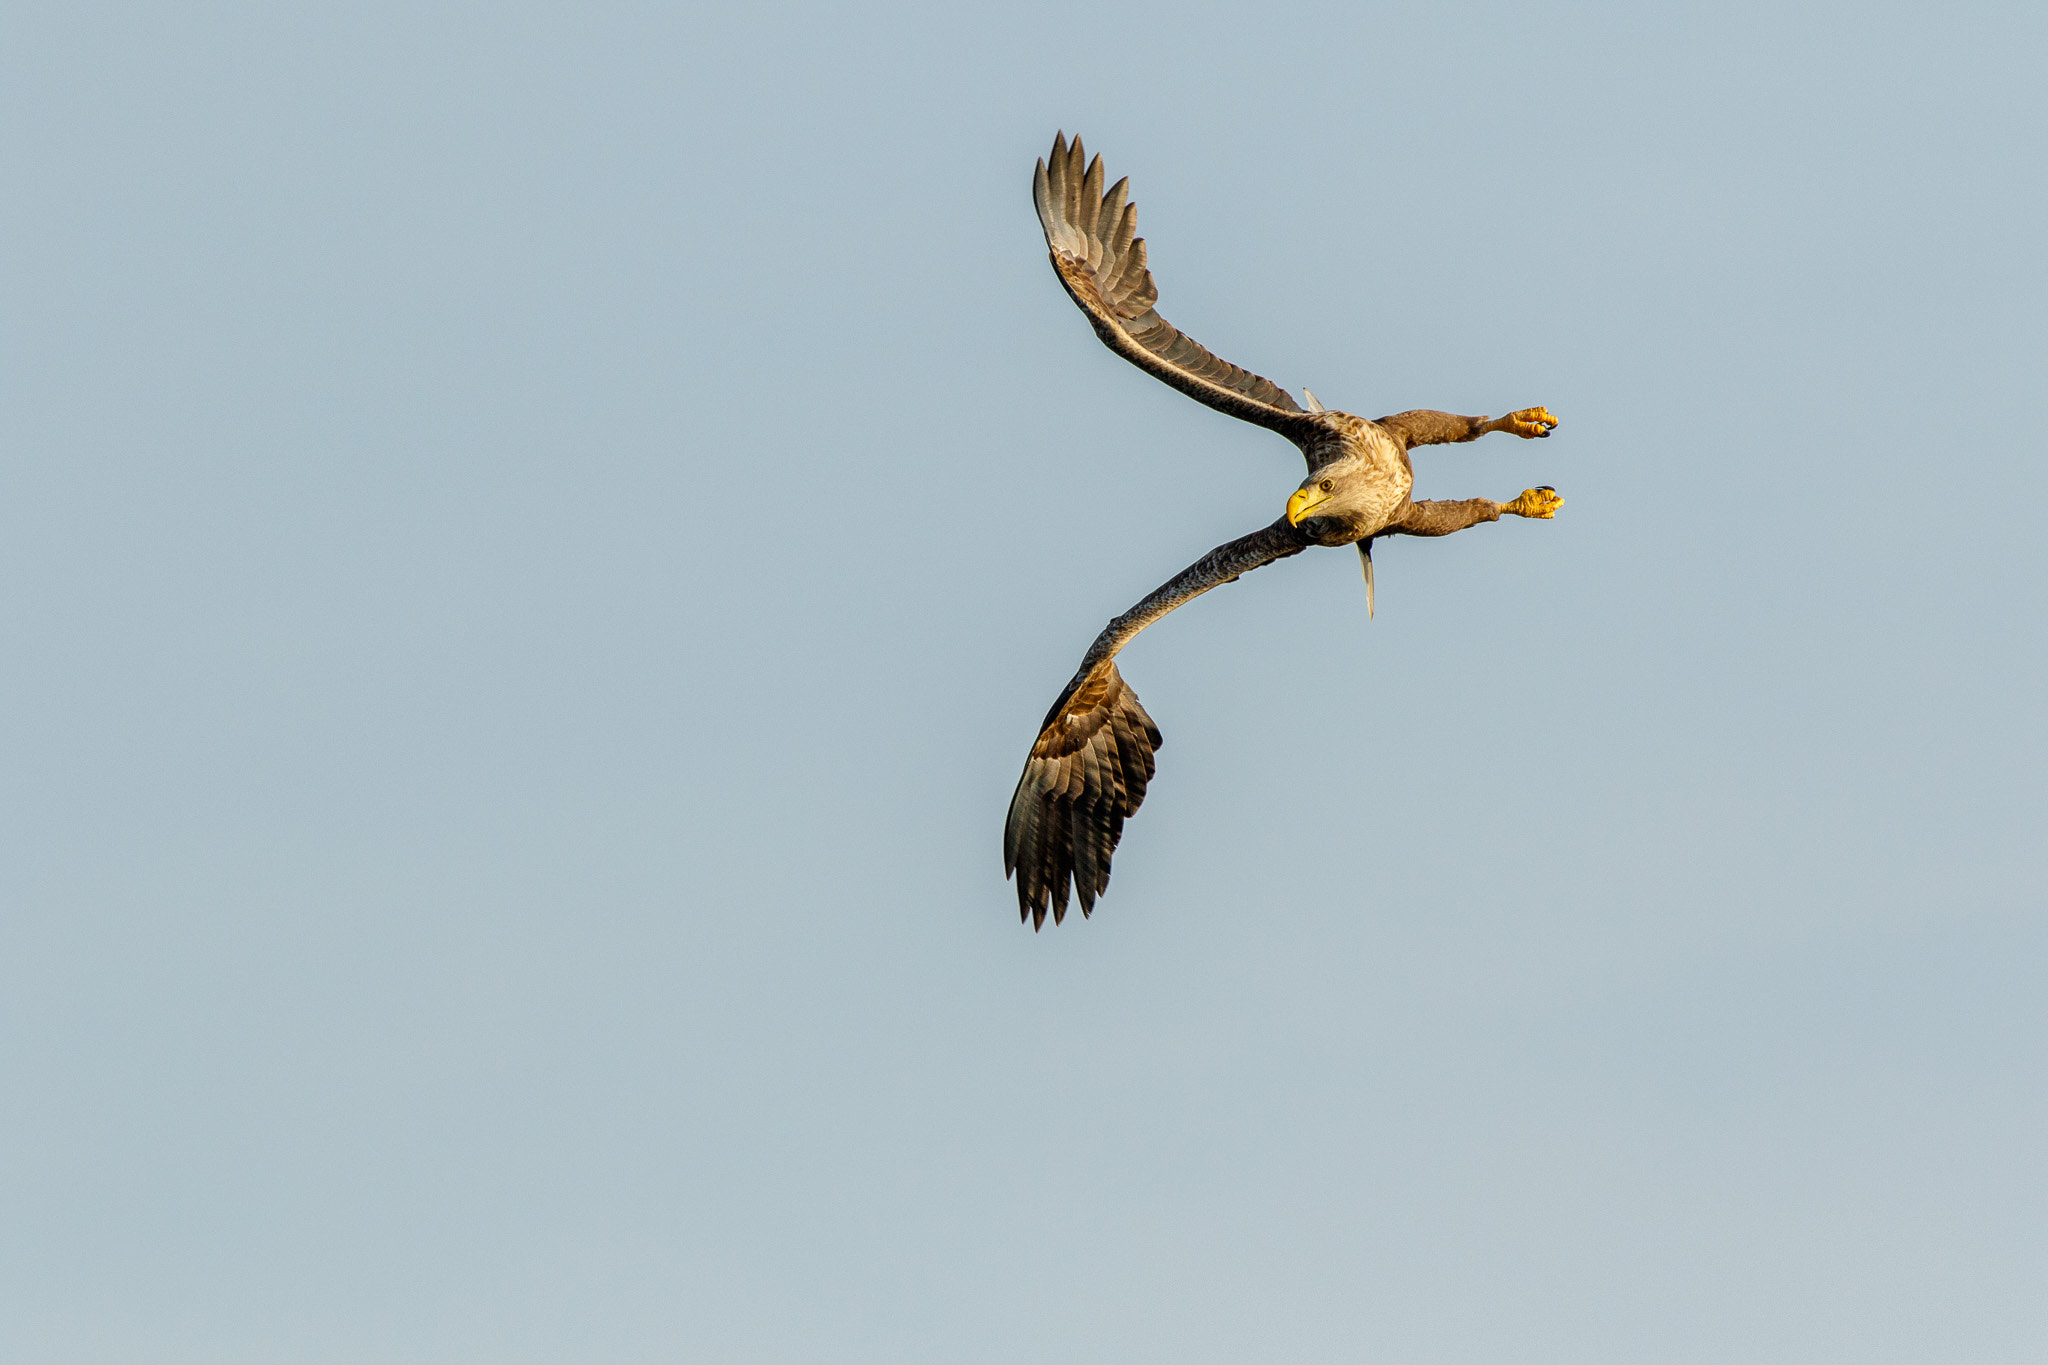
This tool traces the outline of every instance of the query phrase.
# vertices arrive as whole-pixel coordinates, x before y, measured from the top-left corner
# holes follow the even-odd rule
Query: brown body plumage
[[[1048,911],[1061,922],[1073,887],[1085,916],[1106,887],[1124,819],[1137,810],[1153,772],[1161,735],[1112,659],[1142,629],[1190,599],[1249,571],[1314,546],[1356,545],[1372,592],[1371,541],[1386,535],[1440,536],[1508,514],[1548,519],[1561,501],[1549,488],[1529,489],[1513,500],[1412,501],[1411,446],[1471,440],[1495,430],[1532,438],[1547,436],[1557,421],[1544,408],[1525,409],[1496,420],[1420,409],[1373,420],[1299,404],[1277,384],[1218,358],[1159,316],[1144,241],[1135,235],[1135,205],[1126,200],[1126,179],[1105,190],[1101,160],[1086,160],[1079,137],[1069,145],[1062,135],[1034,176],[1034,197],[1056,274],[1105,344],[1135,365],[1208,406],[1283,434],[1302,450],[1309,470],[1279,521],[1213,550],[1113,621],[1098,636],[1042,725],[1010,805],[1004,839],[1005,870],[1016,878],[1021,914],[1039,928]]]

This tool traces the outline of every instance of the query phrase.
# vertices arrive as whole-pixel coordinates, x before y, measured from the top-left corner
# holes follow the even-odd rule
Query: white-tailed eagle
[[[1214,549],[1106,626],[1047,715],[1010,804],[1004,837],[1005,872],[1015,876],[1021,915],[1040,928],[1048,911],[1061,922],[1073,887],[1085,916],[1105,889],[1124,820],[1140,807],[1162,735],[1114,665],[1114,657],[1139,631],[1189,600],[1256,568],[1316,546],[1357,546],[1371,612],[1373,592],[1372,541],[1389,535],[1441,536],[1508,515],[1548,520],[1563,502],[1549,486],[1527,489],[1512,500],[1413,501],[1409,450],[1414,446],[1468,441],[1497,430],[1525,438],[1547,437],[1558,422],[1544,407],[1526,408],[1496,419],[1417,409],[1371,420],[1324,408],[1304,389],[1305,408],[1275,383],[1218,358],[1167,322],[1155,309],[1157,294],[1124,179],[1105,189],[1101,158],[1087,160],[1079,137],[1069,144],[1061,134],[1034,174],[1033,194],[1053,268],[1102,341],[1117,354],[1201,403],[1280,434],[1302,449],[1309,471],[1273,524]]]

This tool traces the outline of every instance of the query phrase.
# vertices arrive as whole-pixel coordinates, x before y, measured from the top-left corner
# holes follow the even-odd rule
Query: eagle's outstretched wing
[[[1049,908],[1057,925],[1064,917],[1072,884],[1086,916],[1108,884],[1112,859],[1125,819],[1139,808],[1153,773],[1162,735],[1112,661],[1117,652],[1145,627],[1182,604],[1249,571],[1308,548],[1308,537],[1284,520],[1216,548],[1110,623],[1098,636],[1075,675],[1047,715],[1016,788],[1006,821],[1004,848],[1006,874],[1015,874],[1021,915],[1039,928]]]
[[[1159,295],[1147,265],[1145,241],[1135,236],[1135,204],[1126,201],[1127,177],[1104,192],[1104,171],[1099,157],[1087,162],[1079,136],[1069,145],[1062,134],[1056,137],[1049,162],[1040,160],[1034,176],[1034,198],[1055,270],[1106,346],[1171,386],[1223,413],[1272,429],[1304,445],[1321,427],[1281,386],[1217,357],[1163,319],[1153,307]]]

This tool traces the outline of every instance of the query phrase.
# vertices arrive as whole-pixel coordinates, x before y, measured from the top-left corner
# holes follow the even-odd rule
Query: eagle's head
[[[1309,476],[1289,498],[1286,508],[1286,519],[1319,545],[1333,546],[1353,543],[1384,523],[1386,498],[1382,480],[1372,479],[1370,467],[1342,459]]]

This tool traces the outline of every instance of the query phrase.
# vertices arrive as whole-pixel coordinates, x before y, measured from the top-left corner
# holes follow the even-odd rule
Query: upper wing
[[[1041,927],[1049,906],[1056,924],[1064,918],[1071,882],[1086,916],[1108,884],[1112,858],[1126,818],[1138,809],[1153,773],[1162,735],[1112,662],[1116,653],[1143,628],[1185,602],[1248,571],[1303,551],[1310,541],[1283,518],[1264,529],[1216,548],[1110,623],[1092,645],[1075,676],[1052,707],[1033,746],[1009,808],[1004,841],[1006,875],[1015,875],[1021,915]]]
[[[1057,274],[1107,346],[1167,384],[1224,413],[1270,428],[1303,445],[1319,427],[1282,387],[1217,357],[1162,318],[1153,307],[1159,295],[1146,263],[1145,241],[1135,237],[1135,204],[1126,202],[1127,177],[1103,192],[1104,172],[1099,157],[1087,162],[1079,136],[1068,146],[1062,134],[1056,137],[1049,162],[1040,160],[1034,176],[1034,199]]]

